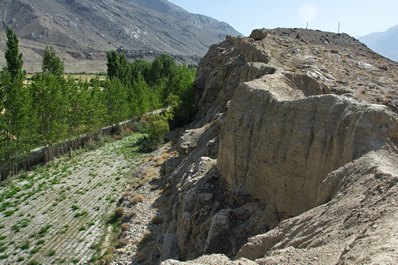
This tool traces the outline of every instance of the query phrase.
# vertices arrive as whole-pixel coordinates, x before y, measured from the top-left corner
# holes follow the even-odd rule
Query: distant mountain
[[[398,61],[398,25],[397,25],[384,32],[379,32],[370,34],[363,37],[359,38],[360,41],[364,43],[370,48],[376,52],[394,61]]]
[[[104,51],[121,48],[133,58],[146,58],[161,53],[169,53],[182,60],[197,60],[206,53],[210,45],[222,41],[226,35],[241,35],[237,31],[227,24],[203,15],[192,14],[177,6],[165,0],[25,0],[0,0],[0,17],[2,24],[11,26],[21,39],[22,45],[28,55],[27,61],[41,55],[44,46],[49,44],[64,53],[65,60],[95,59],[104,58]],[[1,29],[0,38],[3,39],[5,29]],[[4,42],[0,42],[0,48],[4,48]]]

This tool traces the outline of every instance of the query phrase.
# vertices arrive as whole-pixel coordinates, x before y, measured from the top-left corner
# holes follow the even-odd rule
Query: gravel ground
[[[170,146],[166,145],[161,148],[150,155],[151,158],[145,163],[138,167],[135,173],[136,177],[140,175],[146,178],[145,183],[138,188],[126,191],[122,205],[125,209],[126,213],[133,212],[133,217],[123,222],[129,226],[128,231],[122,232],[119,238],[128,241],[127,246],[117,249],[115,257],[111,264],[116,265],[131,265],[148,264],[148,261],[143,262],[141,258],[136,256],[143,244],[150,245],[153,249],[156,248],[156,235],[160,235],[162,231],[162,215],[166,211],[166,207],[159,207],[159,198],[162,192],[162,180],[159,172],[163,161],[171,155],[168,150]],[[142,196],[142,202],[135,203],[135,198]]]

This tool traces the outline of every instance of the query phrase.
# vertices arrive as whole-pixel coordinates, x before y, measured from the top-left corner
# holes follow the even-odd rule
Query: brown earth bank
[[[116,264],[347,264],[396,264],[398,260],[398,226],[397,222],[398,194],[398,64],[376,54],[349,35],[300,29],[255,30],[248,38],[227,37],[225,41],[212,47],[200,63],[195,87],[199,112],[194,122],[185,128],[169,134],[173,144],[168,151],[170,158],[163,163],[156,178],[156,186],[149,190],[157,194],[148,207],[160,213],[161,219],[155,226],[142,223],[149,231],[148,235],[137,238],[122,251]],[[127,251],[134,246],[142,251]]]

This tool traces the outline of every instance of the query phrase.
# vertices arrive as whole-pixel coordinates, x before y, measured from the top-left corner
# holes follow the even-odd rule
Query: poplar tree
[[[114,124],[122,121],[130,117],[130,109],[128,103],[128,92],[126,88],[123,84],[119,79],[113,79],[106,81],[104,89],[106,106],[107,108],[107,112],[108,124]]]
[[[6,67],[2,70],[0,84],[3,109],[1,110],[2,114],[2,137],[6,142],[4,146],[4,155],[7,162],[10,165],[21,159],[29,149],[29,114],[31,103],[28,91],[23,85],[24,73],[22,69],[23,65],[22,55],[19,50],[19,42],[15,33],[7,26],[6,31],[7,39],[5,55],[6,63]]]
[[[7,41],[6,46],[5,57],[7,65],[7,70],[10,74],[12,79],[14,79],[18,77],[21,78],[23,73],[22,70],[23,64],[22,53],[19,52],[19,43],[18,39],[16,35],[12,30],[11,28],[7,27],[6,29]]]
[[[132,93],[133,91],[132,97],[130,100],[130,105],[131,113],[134,115],[141,115],[150,110],[150,101],[149,88],[142,75],[140,73],[135,81],[134,80],[133,86]]]
[[[107,72],[109,79],[119,79],[124,85],[128,85],[131,81],[131,72],[130,65],[125,56],[121,54],[119,54],[115,51],[109,51],[111,52],[107,52]]]
[[[57,55],[55,51],[52,47],[46,47],[44,51],[43,57],[42,68],[43,73],[49,73],[54,75],[59,78],[62,78],[64,73],[64,65],[62,61]]]
[[[37,118],[39,122],[39,133],[44,144],[51,145],[61,140],[65,139],[68,135],[68,127],[66,121],[66,115],[67,111],[65,102],[67,98],[63,92],[62,86],[65,86],[65,82],[61,82],[56,76],[52,75],[39,74],[34,78],[34,82],[32,83],[33,101],[37,114]]]

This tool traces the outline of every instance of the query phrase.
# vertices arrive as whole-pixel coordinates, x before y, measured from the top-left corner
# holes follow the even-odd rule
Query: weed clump
[[[121,225],[120,228],[122,232],[129,231],[130,227],[130,224],[126,223],[125,223]]]
[[[132,202],[134,204],[142,203],[144,201],[144,197],[141,195],[137,195],[133,197]]]
[[[116,223],[120,222],[121,218],[124,216],[125,212],[124,208],[123,207],[120,207],[116,208],[114,212],[109,218],[108,223],[111,224],[118,224]]]
[[[155,224],[159,224],[163,223],[164,219],[164,218],[158,215],[156,215],[151,219],[151,223],[157,225]]]

